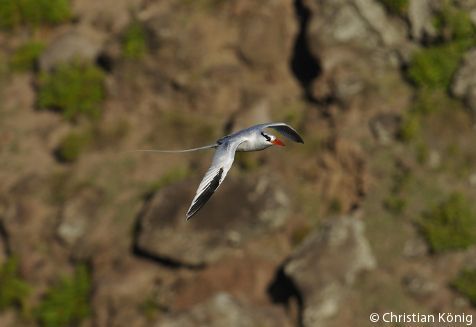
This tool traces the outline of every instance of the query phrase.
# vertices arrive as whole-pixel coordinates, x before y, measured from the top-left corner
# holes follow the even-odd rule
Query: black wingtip
[[[298,143],[304,144],[304,141],[300,135],[296,133],[296,138],[292,140]]]
[[[296,133],[295,138],[292,139],[293,141],[299,143],[304,144],[304,140]]]
[[[196,200],[192,205],[187,213],[187,221],[201,209],[214,193],[220,184],[224,170],[221,167],[219,171],[217,174],[209,184],[207,187]]]

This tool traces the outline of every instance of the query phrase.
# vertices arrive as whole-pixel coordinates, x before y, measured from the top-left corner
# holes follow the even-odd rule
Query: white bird
[[[197,213],[205,204],[222,183],[233,163],[236,150],[246,152],[263,150],[273,145],[277,145],[284,146],[285,144],[275,136],[266,132],[265,129],[270,128],[275,130],[287,138],[295,142],[304,143],[300,135],[291,127],[284,123],[267,123],[265,124],[258,124],[223,137],[217,140],[215,144],[208,145],[197,148],[182,150],[138,150],[141,151],[175,153],[180,153],[212,148],[216,149],[211,165],[198,187],[198,188],[186,215],[187,220]]]

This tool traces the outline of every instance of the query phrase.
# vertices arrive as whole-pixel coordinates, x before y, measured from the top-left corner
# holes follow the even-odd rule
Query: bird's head
[[[275,136],[270,134],[264,133],[266,132],[261,132],[262,138],[263,136],[264,142],[265,142],[271,145],[276,145],[285,146],[285,144],[279,139]]]

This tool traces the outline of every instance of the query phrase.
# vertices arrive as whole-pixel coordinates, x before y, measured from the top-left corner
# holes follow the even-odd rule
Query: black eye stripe
[[[267,135],[262,132],[261,133],[261,134],[264,138],[265,136],[265,138],[269,143],[271,140],[271,138]]]

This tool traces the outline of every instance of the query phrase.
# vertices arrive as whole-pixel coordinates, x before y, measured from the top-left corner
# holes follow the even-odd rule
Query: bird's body
[[[154,150],[143,150],[143,151],[166,152],[188,152],[211,148],[215,148],[216,151],[210,167],[206,173],[200,184],[190,207],[187,213],[187,219],[189,219],[200,210],[213,194],[223,181],[232,165],[234,160],[235,151],[241,151],[246,152],[263,150],[273,145],[279,145],[284,146],[284,143],[273,135],[267,133],[265,129],[270,128],[276,130],[286,137],[296,142],[304,143],[302,139],[294,129],[285,123],[269,123],[267,124],[261,124],[252,126],[221,138],[214,144],[198,148],[174,151]]]
[[[247,129],[241,130],[237,132],[224,137],[218,140],[217,143],[219,145],[225,143],[225,142],[238,143],[236,151],[243,152],[258,151],[263,150],[273,145],[265,140],[260,133],[256,130],[248,128]]]

